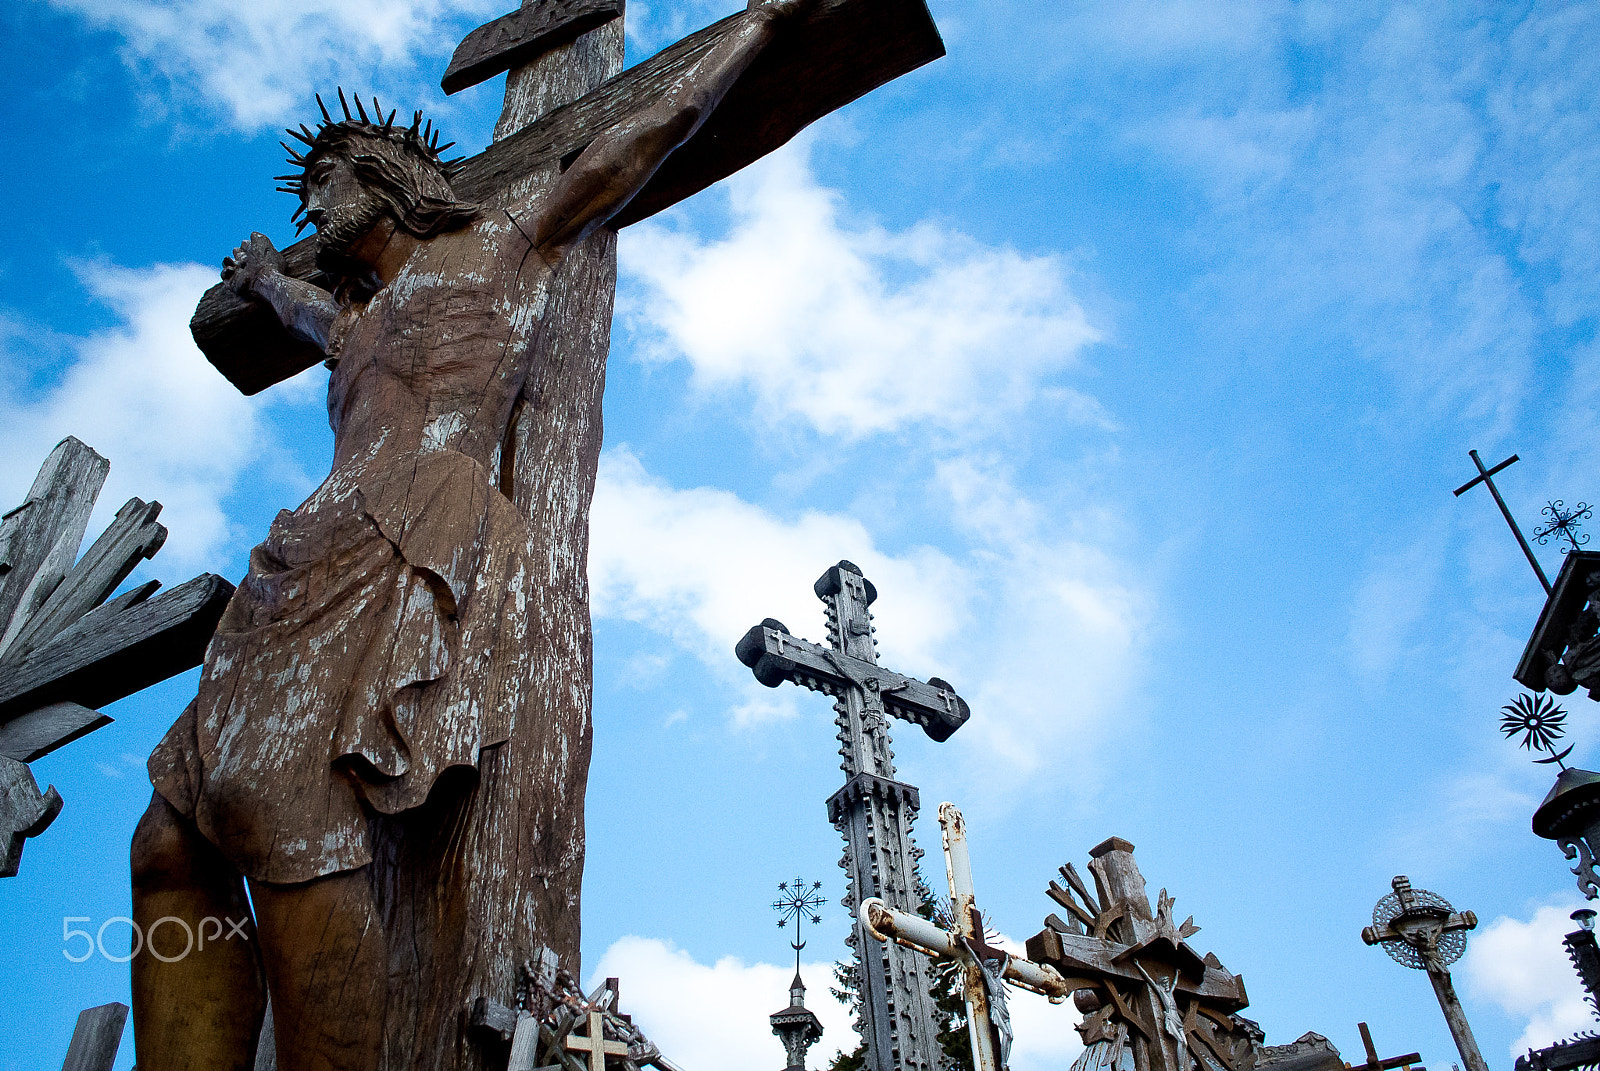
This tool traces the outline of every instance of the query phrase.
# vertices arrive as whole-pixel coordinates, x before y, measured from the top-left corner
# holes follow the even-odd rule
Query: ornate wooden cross
[[[1104,1044],[1113,1051],[1105,1066],[1120,1066],[1122,1052],[1131,1047],[1137,1071],[1188,1071],[1197,1058],[1231,1070],[1250,1065],[1258,1041],[1246,1023],[1233,1015],[1248,1005],[1242,978],[1229,973],[1214,955],[1199,956],[1186,941],[1199,929],[1190,918],[1177,925],[1173,919],[1174,900],[1162,889],[1156,911],[1152,913],[1143,878],[1133,857],[1134,845],[1115,837],[1092,849],[1090,866],[1099,895],[1092,894],[1070,863],[1060,869],[1067,886],[1051,881],[1047,893],[1069,913],[1066,919],[1050,914],[1044,930],[1026,942],[1029,958],[1055,967],[1075,993],[1075,1004],[1088,1015],[1078,1029],[1086,1045]]]
[[[874,896],[899,911],[912,912],[924,901],[911,829],[921,801],[915,787],[896,780],[887,719],[890,714],[920,725],[934,740],[944,741],[970,717],[967,705],[943,680],[920,681],[878,666],[870,609],[878,593],[856,565],[843,560],[815,582],[814,591],[826,607],[830,643],[827,647],[794,637],[782,623],[769,618],[749,631],[736,646],[736,654],[762,684],[776,688],[786,680],[834,697],[846,784],[827,801],[829,819],[847,841],[843,865],[850,879],[843,903],[855,910],[857,925],[849,938],[860,967],[861,1028],[869,1071],[938,1071],[944,1061],[936,1043],[938,1021],[923,961],[888,944],[869,956],[860,904]]]
[[[948,801],[939,807],[951,907],[950,929],[943,928],[914,914],[894,909],[875,898],[863,902],[861,910],[869,932],[881,941],[893,941],[928,956],[958,960],[963,967],[969,1033],[976,1071],[1006,1071],[1012,1035],[1004,988],[1006,980],[1046,996],[1054,1003],[1062,1002],[1071,990],[1055,968],[1016,957],[987,943],[982,917],[977,908],[962,814]]]
[[[1414,889],[1405,875],[1392,879],[1393,892],[1380,899],[1374,910],[1374,925],[1361,931],[1363,942],[1379,946],[1398,963],[1427,972],[1467,1071],[1488,1071],[1455,990],[1448,967],[1465,951],[1466,933],[1478,925],[1474,912],[1457,912],[1444,898],[1426,890]]]
[[[63,802],[53,786],[40,793],[27,764],[111,722],[98,708],[197,665],[234,587],[218,576],[204,574],[157,598],[150,598],[161,585],[155,580],[110,598],[139,562],[156,554],[166,538],[166,529],[155,521],[162,506],[131,498],[80,558],[79,551],[92,509],[109,470],[109,461],[70,436],[51,451],[23,503],[0,518],[0,877],[16,875],[25,839],[41,834],[58,814]]]

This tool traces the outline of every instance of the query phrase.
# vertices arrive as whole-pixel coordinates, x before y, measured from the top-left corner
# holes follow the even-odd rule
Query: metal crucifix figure
[[[893,941],[932,957],[956,959],[964,969],[964,992],[975,1071],[1006,1071],[1012,1035],[1004,984],[1010,982],[1048,997],[1052,1003],[1063,1003],[1071,989],[1056,968],[1019,957],[987,944],[981,913],[977,908],[963,817],[953,803],[945,802],[938,807],[950,892],[951,928],[947,930],[914,914],[894,909],[874,898],[863,902],[861,912],[869,932],[883,942]]]

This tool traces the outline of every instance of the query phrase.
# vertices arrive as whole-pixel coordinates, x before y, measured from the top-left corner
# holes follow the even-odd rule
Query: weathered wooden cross
[[[1173,919],[1174,900],[1162,889],[1156,911],[1152,913],[1143,878],[1133,857],[1134,845],[1113,837],[1092,850],[1089,867],[1095,878],[1098,896],[1090,892],[1070,863],[1060,869],[1067,886],[1051,882],[1047,892],[1068,914],[1066,919],[1050,914],[1044,930],[1026,942],[1029,958],[1055,967],[1075,993],[1075,1004],[1088,1015],[1078,1029],[1086,1045],[1104,1044],[1113,1052],[1103,1066],[1120,1066],[1121,1053],[1131,1045],[1137,1071],[1189,1071],[1197,1058],[1233,1071],[1252,1063],[1257,1042],[1247,1025],[1233,1014],[1248,1005],[1242,978],[1229,973],[1214,955],[1199,956],[1186,942],[1199,929],[1190,918],[1177,925]]]
[[[604,1037],[605,1019],[604,1009],[592,1006],[587,1015],[587,1037],[569,1033],[564,1042],[567,1052],[586,1053],[589,1071],[606,1071],[606,1055],[628,1057],[629,1047],[625,1042],[609,1040]]]
[[[928,956],[957,960],[964,969],[964,997],[968,1012],[968,1027],[976,1071],[1006,1071],[1012,1035],[1004,988],[1005,980],[1047,996],[1054,1004],[1064,1001],[1071,989],[1055,968],[1012,955],[987,943],[981,912],[977,909],[963,817],[953,803],[945,802],[939,808],[951,908],[951,928],[947,930],[915,914],[894,909],[875,898],[863,902],[861,912],[869,932],[881,941],[893,941]]]
[[[849,888],[842,902],[853,908],[873,896],[901,911],[913,912],[924,900],[915,865],[922,854],[912,839],[912,826],[921,802],[916,788],[896,780],[887,719],[889,714],[920,725],[933,740],[944,741],[970,717],[967,705],[943,680],[920,681],[878,666],[870,608],[878,592],[855,565],[844,560],[824,573],[813,588],[826,607],[830,647],[793,637],[782,623],[770,618],[750,630],[737,645],[736,654],[762,684],[776,688],[786,680],[834,697],[846,783],[827,803],[830,821],[845,837]],[[923,962],[889,944],[870,956],[862,913],[856,908],[857,926],[848,940],[857,953],[861,979],[861,1024],[869,1071],[936,1071],[944,1064],[937,1044],[938,1020]]]
[[[109,469],[109,462],[73,437],[60,442],[45,462],[23,503],[0,518],[0,877],[16,875],[25,839],[43,833],[63,805],[54,787],[41,794],[27,764],[111,722],[97,708],[200,664],[206,645],[233,590],[231,583],[207,573],[153,599],[160,582],[152,581],[110,598],[139,562],[156,554],[166,538],[166,529],[155,521],[162,506],[131,498],[80,559],[78,554],[92,510]]]
[[[826,0],[754,62],[691,141],[677,150],[611,225],[618,228],[641,221],[706,188],[780,147],[811,123],[885,83],[945,54],[925,0]],[[605,71],[610,80],[580,95],[570,90],[594,72],[547,72],[542,87],[521,85],[522,76],[553,50],[603,28],[623,14],[623,0],[526,0],[520,10],[475,31],[460,46],[441,85],[452,93],[509,70],[507,102],[495,144],[467,161],[453,187],[460,197],[476,202],[580,151],[600,133],[642,110],[738,24],[741,15],[730,16],[623,72]],[[324,360],[325,353],[290,337],[269,308],[239,299],[225,284],[206,293],[190,325],[197,344],[217,368],[245,394],[253,394]],[[308,237],[284,250],[290,275],[316,280],[314,239]]]

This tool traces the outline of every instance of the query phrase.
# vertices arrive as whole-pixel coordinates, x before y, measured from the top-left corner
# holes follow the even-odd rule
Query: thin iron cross
[[[1518,455],[1514,455],[1490,469],[1486,469],[1477,452],[1474,448],[1469,454],[1481,474],[1455,490],[1454,495],[1458,497],[1482,481],[1487,486],[1547,594],[1551,594],[1552,586],[1493,481],[1493,476],[1519,460]]]

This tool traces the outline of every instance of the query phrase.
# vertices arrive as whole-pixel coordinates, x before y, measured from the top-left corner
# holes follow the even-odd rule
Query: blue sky
[[[1318,1030],[1354,1057],[1365,1020],[1386,1054],[1416,1050],[1439,1071],[1457,1060],[1425,979],[1359,942],[1373,904],[1400,872],[1482,918],[1456,979],[1490,1064],[1591,1022],[1558,941],[1580,899],[1556,848],[1527,829],[1550,778],[1494,730],[1543,595],[1486,495],[1450,496],[1473,472],[1466,450],[1524,458],[1500,482],[1525,525],[1549,499],[1592,500],[1600,290],[1600,7],[1592,3],[931,2],[951,55],[833,116],[767,162],[625,235],[591,562],[596,618],[596,741],[585,892],[584,971],[622,974],[625,1000],[682,1066],[712,1071],[778,1059],[764,1016],[784,1002],[786,946],[766,904],[797,871],[840,895],[839,844],[821,804],[840,782],[827,701],[755,685],[731,653],[742,630],[769,614],[815,639],[823,625],[809,582],[847,556],[878,585],[881,653],[896,669],[948,678],[972,702],[973,720],[946,745],[898,732],[900,770],[927,802],[919,843],[936,852],[935,804],[954,799],[967,815],[980,902],[1018,940],[1040,928],[1053,869],[1114,834],[1135,842],[1146,876],[1204,928],[1192,943],[1243,975],[1270,1044]],[[429,113],[469,150],[485,144],[498,108],[498,82],[443,100],[436,80],[456,39],[499,9],[440,0],[19,0],[2,9],[8,232],[0,255],[0,503],[17,502],[49,447],[73,433],[113,460],[100,520],[131,494],[164,502],[169,544],[141,574],[175,583],[205,569],[236,578],[275,511],[296,504],[327,469],[322,370],[243,400],[191,348],[186,321],[221,257],[251,229],[291,237],[274,130],[312,115],[311,92],[341,83]],[[60,919],[126,915],[126,841],[148,795],[142,760],[193,691],[184,677],[111,707],[115,725],[35,765],[69,802],[0,896],[0,1069],[59,1061],[77,1009],[126,996],[126,967],[63,959]],[[1063,1068],[1077,1050],[1073,1010],[1023,1004],[1016,1069]],[[632,3],[632,58],[735,8],[728,2]],[[829,1029],[813,1062],[849,1042],[820,965],[844,953],[845,917],[832,905],[807,950],[812,996]],[[1594,766],[1595,706],[1572,697],[1574,761]]]

